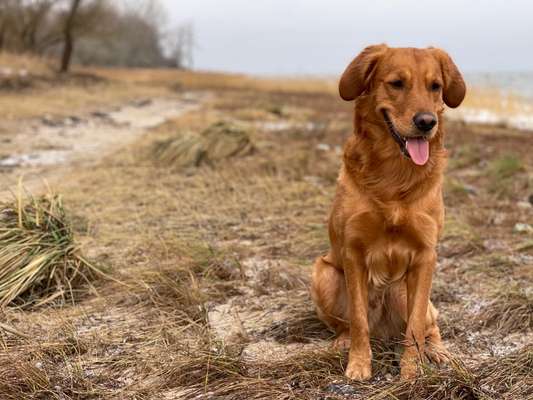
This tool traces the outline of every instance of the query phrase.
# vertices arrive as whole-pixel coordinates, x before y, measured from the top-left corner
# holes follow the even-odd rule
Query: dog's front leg
[[[368,298],[367,273],[361,257],[354,250],[348,250],[343,258],[343,264],[345,273],[349,303],[350,333],[350,346],[348,363],[345,374],[348,378],[363,381],[371,378],[371,353],[369,336],[368,317]]]
[[[405,379],[413,378],[417,374],[418,364],[424,358],[424,354],[426,323],[426,317],[429,303],[432,280],[432,276],[435,268],[437,256],[435,250],[430,250],[417,254],[407,272],[407,302],[408,314],[407,327],[405,335],[405,350],[401,360],[401,377]]]

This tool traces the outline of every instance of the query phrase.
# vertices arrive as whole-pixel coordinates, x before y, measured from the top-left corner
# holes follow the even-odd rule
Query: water
[[[447,114],[449,118],[469,122],[501,125],[523,130],[533,131],[533,72],[493,72],[491,73],[468,73],[464,76],[468,86],[468,94],[463,104],[458,109],[449,110]]]
[[[465,79],[470,87],[477,88],[489,88],[498,90],[505,94],[510,94],[522,97],[529,100],[533,100],[533,71],[529,72],[497,72],[465,73]]]

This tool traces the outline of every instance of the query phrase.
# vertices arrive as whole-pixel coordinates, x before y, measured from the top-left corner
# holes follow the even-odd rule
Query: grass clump
[[[511,178],[515,174],[523,169],[522,161],[515,155],[511,154],[508,154],[503,156],[492,161],[489,166],[488,171],[491,176],[498,179],[504,179]]]
[[[153,306],[169,309],[180,315],[180,324],[184,325],[191,324],[206,324],[206,308],[208,302],[214,303],[223,302],[229,298],[240,293],[237,288],[242,279],[242,267],[236,257],[223,250],[204,244],[180,248],[183,256],[179,263],[173,262],[155,269],[149,269],[137,275],[130,281],[125,281],[132,287],[139,287],[140,291],[136,291],[135,296]]]
[[[59,299],[63,300],[72,299],[81,284],[89,282],[98,270],[82,256],[74,240],[72,230],[61,199],[58,195],[49,195],[36,198],[30,197],[25,200],[19,195],[15,202],[0,204],[0,308],[13,303],[20,306],[46,303]]]
[[[450,159],[448,165],[450,170],[456,170],[472,166],[481,161],[481,153],[478,148],[471,145],[463,145],[455,148],[453,155]]]
[[[443,234],[443,243],[453,243],[454,247],[453,252],[455,254],[462,252],[468,252],[480,247],[480,237],[478,233],[472,225],[468,223],[462,215],[454,215],[450,214],[446,216]]]
[[[181,132],[171,138],[158,142],[153,146],[152,157],[158,165],[182,168],[189,167],[197,167],[204,164],[211,165],[218,161],[229,158],[248,155],[252,153],[254,149],[249,133],[245,130],[233,124],[219,121],[206,129],[199,134],[189,131]]]
[[[483,321],[483,326],[493,326],[507,334],[522,331],[533,328],[533,291],[518,287],[517,285],[506,288],[502,288],[497,291],[490,302],[482,308],[479,315],[479,319]]]
[[[490,180],[488,187],[489,191],[500,196],[509,195],[516,180],[516,175],[520,172],[524,170],[523,164],[519,157],[513,154],[508,154],[494,160],[489,163],[487,171],[487,175]]]

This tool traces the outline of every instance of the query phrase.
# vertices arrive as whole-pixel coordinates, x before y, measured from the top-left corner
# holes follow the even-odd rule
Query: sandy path
[[[53,182],[71,168],[86,168],[95,163],[103,157],[132,142],[141,136],[148,130],[166,121],[198,108],[206,96],[196,93],[185,93],[178,98],[161,98],[138,100],[113,109],[96,111],[80,116],[72,116],[58,120],[47,116],[29,121],[21,121],[15,126],[4,128],[4,135],[0,137],[2,144],[0,156],[0,200],[10,196],[19,178],[23,176],[24,186],[33,191],[43,186],[44,181]]]

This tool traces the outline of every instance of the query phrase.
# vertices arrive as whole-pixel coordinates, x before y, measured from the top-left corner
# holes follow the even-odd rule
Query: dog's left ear
[[[458,107],[462,102],[466,94],[466,85],[460,72],[450,56],[443,50],[435,48],[430,48],[440,64],[443,75],[443,79],[444,83],[443,88],[443,99],[446,105],[452,108]]]
[[[387,50],[387,46],[384,44],[367,46],[346,68],[339,82],[339,93],[342,99],[349,101],[353,100],[363,93],[367,87],[369,83],[378,61]]]

